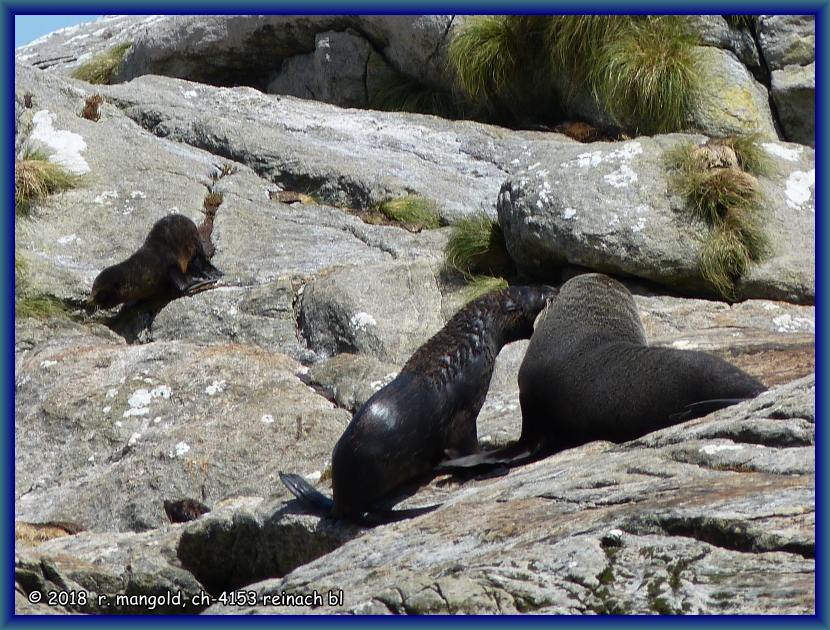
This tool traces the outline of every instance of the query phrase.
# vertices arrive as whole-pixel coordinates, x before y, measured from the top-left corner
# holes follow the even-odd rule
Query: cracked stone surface
[[[685,297],[646,280],[667,265],[633,246],[639,214],[625,218],[622,261],[643,261],[644,271],[628,278],[650,343],[712,352],[738,365],[774,389],[757,399],[625,444],[591,443],[493,478],[432,478],[397,497],[401,509],[440,503],[440,509],[413,520],[367,529],[306,512],[277,480],[279,470],[300,473],[329,495],[331,450],[357,407],[395,375],[414,349],[440,328],[467,299],[463,286],[442,265],[452,226],[412,233],[398,226],[364,224],[359,212],[390,196],[418,193],[435,201],[445,224],[483,212],[494,218],[501,184],[546,169],[561,176],[568,160],[604,162],[594,175],[619,193],[591,197],[592,180],[567,176],[553,192],[564,196],[574,184],[595,215],[626,208],[635,187],[615,188],[634,172],[653,210],[671,206],[653,149],[701,136],[672,136],[585,147],[559,134],[515,130],[426,116],[354,110],[303,99],[148,75],[118,85],[94,86],[65,77],[71,68],[141,28],[145,40],[128,57],[172,74],[227,40],[245,41],[246,16],[201,22],[188,16],[106,17],[94,26],[65,31],[17,52],[15,95],[16,149],[47,121],[55,137],[73,140],[73,165],[89,168],[80,187],[49,198],[15,223],[16,261],[22,262],[27,291],[58,300],[63,316],[15,320],[15,610],[20,614],[129,613],[653,613],[802,614],[815,609],[815,308],[809,304],[814,282],[793,260],[810,267],[813,248],[813,150],[777,141],[763,144],[777,166],[762,185],[773,201],[776,230],[804,232],[746,280],[745,297],[768,295],[733,304]],[[134,252],[155,220],[175,211],[201,222],[203,200],[211,189],[223,193],[213,229],[214,263],[225,274],[217,288],[168,303],[130,340],[106,327],[115,311],[85,314],[80,309],[98,272]],[[314,15],[300,26],[279,32],[312,55],[320,33],[360,32],[386,64],[417,69],[426,81],[441,63],[443,42],[459,20],[448,16],[365,16],[342,24]],[[517,439],[522,425],[516,378],[528,341],[518,341],[501,350],[477,427],[481,446],[500,446]],[[212,510],[189,524],[168,524],[162,502],[186,497],[201,500]],[[33,590],[84,592],[86,601],[52,607],[27,601]],[[189,54],[163,58],[161,45],[178,21],[194,47]],[[178,591],[187,599],[148,610],[117,599],[119,595],[159,595]],[[240,587],[260,598],[241,607],[198,599]],[[607,155],[641,140],[646,150],[625,170],[619,160],[603,171]],[[285,591],[326,595],[320,606],[290,607],[272,597]],[[751,58],[740,34],[719,31],[717,48]],[[92,93],[104,96],[98,123],[79,117],[85,100]],[[507,236],[512,253],[531,270],[534,249]],[[675,256],[693,255],[688,232],[677,232]],[[47,522],[54,538],[43,542],[25,533]],[[280,203],[277,190],[303,194],[301,203]],[[607,255],[600,241],[588,239],[591,260]],[[292,24],[288,16],[269,16],[263,23]],[[657,235],[642,246],[660,249]],[[530,192],[541,198],[542,178]],[[538,279],[558,284],[555,273]]]

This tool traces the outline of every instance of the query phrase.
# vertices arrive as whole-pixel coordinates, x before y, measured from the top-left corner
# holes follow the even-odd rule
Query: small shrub
[[[92,84],[110,84],[126,53],[132,44],[130,43],[122,43],[103,52],[97,55],[87,62],[76,68],[71,74],[73,78],[85,81]]]
[[[222,204],[223,200],[223,192],[209,192],[205,197],[203,201],[203,206],[205,210],[209,213],[211,212],[215,213],[216,209]]]
[[[502,276],[509,276],[515,271],[513,262],[507,251],[502,230],[498,223],[483,215],[458,221],[453,227],[452,233],[445,249],[445,258],[448,266],[465,276],[468,280],[477,275]]]
[[[88,97],[85,102],[85,105],[82,111],[81,116],[86,119],[95,122],[100,121],[100,115],[99,108],[104,99],[99,94],[95,94]]]
[[[423,229],[434,229],[440,227],[440,218],[437,212],[434,202],[426,198],[414,195],[403,197],[382,202],[376,209],[389,220],[418,230]]]
[[[15,160],[15,214],[25,216],[30,214],[32,205],[44,199],[47,195],[70,189],[77,186],[81,178],[67,171],[62,167],[49,161],[44,151],[27,148],[21,157]]]

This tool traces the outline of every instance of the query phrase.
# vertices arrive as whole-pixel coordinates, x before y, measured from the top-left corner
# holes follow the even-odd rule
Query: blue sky
[[[95,15],[15,15],[15,48],[24,45],[41,36],[62,28],[84,22],[91,21],[101,16]]]

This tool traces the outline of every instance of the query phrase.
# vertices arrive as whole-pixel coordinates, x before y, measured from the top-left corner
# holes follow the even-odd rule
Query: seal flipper
[[[296,474],[279,472],[279,478],[286,487],[301,503],[321,512],[325,515],[331,514],[334,504],[332,499],[324,495],[314,488],[303,478]]]
[[[490,451],[486,451],[442,461],[435,468],[435,472],[456,473],[463,472],[467,473],[476,472],[482,472],[501,467],[514,467],[531,461],[537,457],[537,450],[521,444],[517,444]]]
[[[701,417],[713,412],[751,399],[752,398],[725,398],[723,399],[714,399],[695,402],[685,406],[683,411],[674,413],[669,416],[669,421],[674,424]]]

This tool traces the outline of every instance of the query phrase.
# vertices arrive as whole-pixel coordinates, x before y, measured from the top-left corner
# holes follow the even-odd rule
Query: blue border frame
[[[529,1],[512,4],[503,0],[406,0],[392,4],[387,0],[362,0],[349,3],[316,0],[284,2],[248,0],[241,4],[228,4],[228,0],[213,0],[208,3],[180,0],[174,3],[125,1],[107,3],[98,1],[73,2],[0,0],[2,11],[0,33],[6,48],[1,73],[3,134],[2,177],[5,200],[2,215],[0,293],[3,297],[0,333],[4,350],[0,378],[2,389],[3,430],[0,445],[4,475],[2,542],[0,549],[0,624],[30,627],[85,624],[172,625],[263,623],[288,627],[318,628],[335,624],[389,624],[393,620],[381,618],[320,618],[298,616],[253,618],[196,616],[166,617],[147,616],[35,617],[14,616],[14,404],[14,284],[13,267],[14,233],[13,182],[13,92],[14,68],[14,15],[95,14],[109,10],[124,14],[155,13],[178,14],[248,14],[252,13],[317,14],[342,13],[359,14],[498,13],[609,13],[614,12],[693,13],[816,14],[816,166],[819,176],[816,180],[816,322],[816,413],[816,615],[800,617],[739,616],[702,618],[584,617],[504,617],[442,618],[394,618],[395,624],[429,623],[432,629],[451,625],[505,625],[515,623],[556,626],[561,628],[603,624],[700,625],[787,627],[828,627],[827,550],[824,537],[827,522],[826,467],[823,456],[828,454],[828,436],[825,424],[827,374],[825,370],[826,340],[823,327],[828,295],[827,252],[818,244],[828,243],[827,195],[824,182],[830,181],[824,154],[828,139],[824,117],[827,85],[826,37],[830,23],[830,0],[803,1],[784,4],[780,2],[680,2],[670,5],[653,0],[623,5],[609,0],[594,0],[590,3]]]

